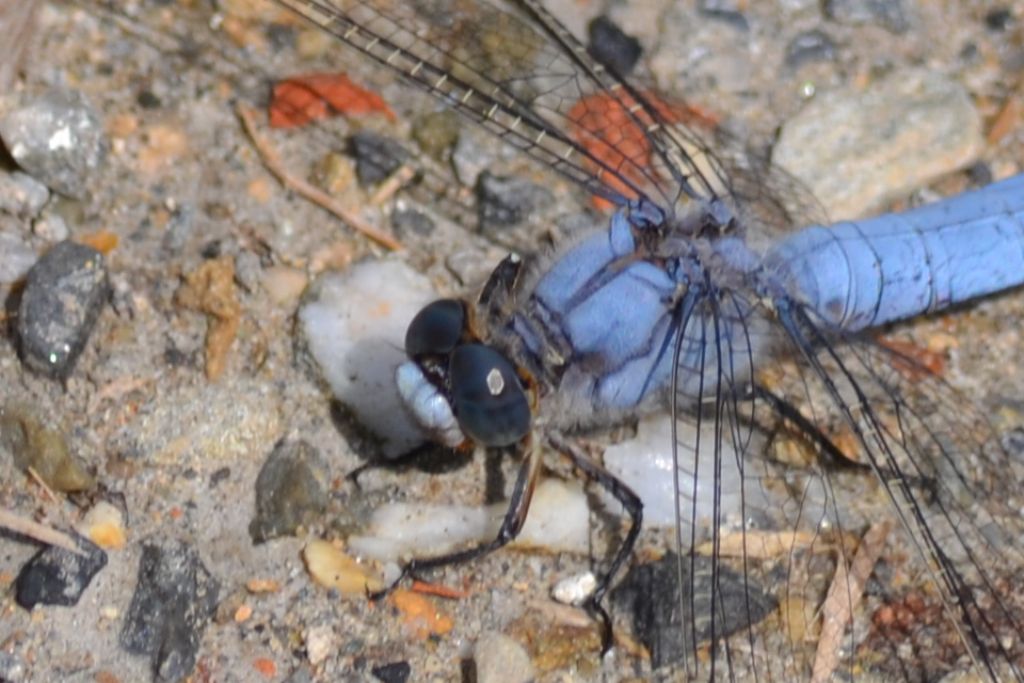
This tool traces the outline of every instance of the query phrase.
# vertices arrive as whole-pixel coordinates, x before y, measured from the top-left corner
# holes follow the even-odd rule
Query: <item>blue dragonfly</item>
[[[677,576],[692,589],[702,571],[710,577],[711,599],[699,601],[683,586],[674,604],[686,647],[678,675],[710,679],[821,680],[868,670],[927,680],[963,666],[990,680],[1024,680],[1024,619],[1017,594],[1023,570],[1022,466],[1004,451],[986,421],[937,378],[868,335],[873,328],[946,308],[1020,284],[1024,270],[1024,176],[1016,176],[963,195],[898,214],[830,225],[796,183],[724,133],[687,125],[656,97],[601,65],[539,2],[524,0],[510,7],[460,0],[422,2],[278,0],[369,57],[395,71],[487,130],[615,207],[613,215],[547,255],[503,260],[474,301],[447,299],[430,304],[410,323],[397,383],[409,409],[437,441],[451,447],[515,447],[524,458],[498,537],[479,547],[409,562],[409,574],[475,558],[506,545],[521,529],[546,448],[562,454],[619,500],[630,517],[629,529],[585,605],[607,625],[604,597],[631,557],[641,529],[643,504],[630,488],[584,454],[574,435],[655,412],[669,412],[676,507]],[[872,589],[876,615],[904,601],[937,618],[897,632],[849,616],[880,548],[905,559]],[[764,599],[784,615],[795,604],[848,604],[839,619],[838,665],[819,662],[814,648],[785,615],[763,620]],[[764,433],[786,433],[808,446],[799,458],[785,458],[765,445]],[[893,664],[872,649],[881,642],[910,656]],[[726,578],[738,577],[739,600],[726,603]],[[711,476],[712,495],[700,494],[698,481]],[[768,538],[782,544],[781,552],[763,552]],[[925,587],[913,595],[898,586],[911,584]]]

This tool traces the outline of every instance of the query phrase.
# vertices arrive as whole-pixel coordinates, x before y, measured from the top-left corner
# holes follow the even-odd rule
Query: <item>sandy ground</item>
[[[479,282],[510,245],[532,245],[552,231],[551,224],[530,223],[495,237],[455,225],[440,209],[433,233],[403,236],[406,248],[398,257],[350,231],[319,208],[281,188],[263,166],[235,111],[239,104],[262,111],[272,77],[331,66],[373,86],[397,113],[397,123],[373,116],[350,123],[340,119],[306,130],[267,133],[289,168],[302,177],[354,128],[379,129],[402,139],[427,102],[390,75],[368,70],[358,58],[299,29],[266,32],[267,14],[240,1],[225,3],[215,22],[204,2],[155,2],[129,19],[85,3],[44,3],[22,81],[3,100],[4,107],[58,84],[84,92],[101,114],[113,145],[85,200],[55,200],[46,210],[63,216],[75,237],[109,230],[118,242],[108,256],[113,294],[74,373],[63,385],[25,371],[9,338],[0,344],[0,397],[19,400],[68,435],[74,454],[126,502],[128,539],[74,608],[19,609],[7,590],[0,604],[0,646],[24,681],[149,681],[149,663],[120,649],[116,639],[134,587],[142,543],[148,539],[181,539],[193,545],[222,587],[223,604],[203,637],[194,681],[286,680],[307,671],[316,680],[370,680],[373,667],[408,660],[415,680],[456,680],[478,634],[507,627],[525,637],[548,617],[547,589],[554,581],[588,567],[588,557],[506,552],[442,574],[443,582],[468,589],[471,597],[437,603],[455,626],[443,636],[417,633],[400,610],[331,594],[311,582],[299,557],[304,540],[291,537],[253,546],[248,533],[257,474],[277,440],[303,438],[330,463],[332,510],[310,533],[326,534],[360,518],[362,503],[343,477],[372,454],[372,444],[335,407],[297,342],[293,321],[303,282],[316,273],[366,259],[399,258],[427,275],[443,293],[459,293]],[[905,31],[868,23],[826,23],[814,3],[786,0],[747,9],[745,31],[716,18],[638,0],[617,4],[613,16],[652,52],[659,85],[691,99],[756,136],[769,134],[801,109],[809,92],[862,85],[911,66],[943,73],[966,87],[988,134],[1014,96],[1019,108],[1023,16],[1018,10],[1004,31],[986,27],[987,2],[906,2],[912,17]],[[900,333],[921,340],[947,333],[947,378],[1008,433],[1022,425],[1020,323],[1024,297],[1012,293]],[[262,284],[239,290],[240,328],[219,380],[204,375],[206,318],[179,305],[174,293],[210,252],[256,255]],[[366,485],[380,497],[481,502],[486,461],[479,456],[466,467],[438,477],[419,471],[371,474]],[[591,627],[561,624],[543,636],[565,650],[533,656],[542,680],[592,680],[600,677]],[[62,496],[51,501],[6,458],[0,464],[0,499],[6,507],[62,525],[79,519],[82,509]],[[989,138],[977,157],[1002,177],[1024,167],[1024,136],[1019,109],[1005,133]],[[797,32],[819,27],[833,35],[836,57],[793,70],[782,67],[781,56]],[[0,536],[0,583],[8,586],[37,547],[11,536]],[[562,2],[555,8],[574,31],[604,8],[600,2]],[[606,681],[644,675],[644,661],[621,655]],[[494,166],[543,178],[508,151],[494,151]],[[942,195],[965,187],[967,174],[951,172],[925,191]],[[566,181],[548,181],[562,207],[583,201]],[[340,190],[340,202],[359,209],[370,194],[353,183]],[[364,219],[387,228],[387,204],[362,210]],[[262,594],[246,590],[251,580],[272,580],[276,589]],[[23,223],[18,229],[39,249],[46,244]],[[307,56],[299,57],[291,46],[296,37]],[[669,23],[645,21],[663,12]]]

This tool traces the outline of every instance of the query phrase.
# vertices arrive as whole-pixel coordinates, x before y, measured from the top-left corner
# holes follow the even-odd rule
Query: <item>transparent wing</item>
[[[731,140],[697,110],[669,101],[618,78],[588,56],[586,49],[536,2],[522,2],[508,8],[469,0],[427,0],[413,3],[345,0],[279,0],[284,4],[375,60],[395,70],[507,142],[591,192],[616,204],[643,198],[671,212],[678,202],[692,200],[729,207],[720,215],[724,227],[738,217],[745,227],[786,230],[797,221],[817,221],[822,213],[796,182]],[[711,153],[712,144],[721,146],[722,154]]]
[[[683,633],[694,641],[683,651],[696,654],[676,664],[695,676],[740,680],[822,680],[856,678],[859,672],[873,672],[883,680],[933,680],[968,668],[983,680],[1024,680],[1024,604],[1017,589],[1024,566],[1020,484],[1024,467],[1003,450],[987,422],[947,385],[911,359],[865,339],[823,334],[812,315],[798,309],[780,311],[760,328],[749,315],[728,316],[730,299],[740,311],[749,306],[733,294],[695,310],[686,327],[712,351],[699,369],[705,376],[698,412],[677,408],[681,547],[695,549],[681,559]],[[735,359],[748,355],[755,361],[748,370]],[[742,333],[721,334],[739,319]],[[771,348],[769,358],[749,352]],[[679,402],[694,398],[688,389]]]

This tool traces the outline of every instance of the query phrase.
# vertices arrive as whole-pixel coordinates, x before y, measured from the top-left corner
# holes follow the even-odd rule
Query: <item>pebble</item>
[[[547,188],[518,176],[498,176],[486,171],[479,175],[475,187],[475,192],[478,204],[477,211],[481,227],[486,228],[506,227],[520,223],[532,213],[553,203],[554,197]]]
[[[311,284],[298,312],[299,327],[309,353],[335,397],[351,411],[362,426],[379,439],[382,453],[389,458],[405,453],[425,440],[425,436],[401,402],[394,379],[395,368],[405,360],[404,341],[406,327],[421,308],[435,298],[430,281],[403,262],[393,259],[360,263],[343,273],[330,271],[322,274]]]
[[[706,642],[712,634],[712,609],[716,616],[714,630],[716,637],[722,638],[763,619],[777,609],[777,602],[756,584],[752,577],[746,577],[724,565],[713,568],[712,558],[698,555],[684,558],[681,563],[682,585],[679,584],[680,563],[677,555],[668,553],[658,561],[634,566],[612,592],[612,601],[615,607],[630,615],[634,633],[650,652],[652,669],[680,663],[694,656],[692,645],[695,639],[698,644]],[[681,595],[681,589],[692,590],[691,595]],[[752,620],[745,619],[748,614],[753,616]]]
[[[557,582],[551,592],[552,598],[558,602],[565,604],[578,606],[583,604],[593,593],[597,586],[597,577],[591,572],[587,571],[579,575],[568,577]]]
[[[452,152],[452,165],[461,184],[468,187],[475,186],[480,176],[496,159],[495,147],[489,136],[474,126],[462,129]]]
[[[37,605],[75,606],[93,578],[107,565],[107,555],[101,548],[79,535],[76,539],[79,548],[84,554],[80,555],[55,546],[48,546],[35,555],[22,569],[16,580],[15,593],[18,604],[25,609],[31,609]]]
[[[821,93],[784,125],[771,159],[805,183],[827,210],[833,220],[863,217],[878,211],[894,198],[902,197],[942,175],[974,163],[984,146],[980,116],[963,86],[939,74],[921,70],[910,70],[892,74],[864,89],[847,88]]]
[[[893,33],[901,33],[910,28],[909,15],[909,10],[906,5],[906,0],[825,0],[823,6],[824,14],[828,19],[845,24],[875,24],[883,27]]]
[[[302,552],[303,561],[311,577],[318,585],[336,590],[342,595],[352,597],[365,596],[368,591],[372,592],[382,590],[384,585],[381,579],[367,565],[361,564],[330,542],[323,540],[311,540],[304,548]]]
[[[263,465],[256,482],[256,514],[249,527],[249,532],[254,542],[258,544],[277,537],[295,534],[299,528],[314,519],[325,510],[328,502],[329,471],[320,453],[306,441],[282,441],[277,444]]]
[[[812,29],[800,33],[791,40],[785,49],[785,63],[787,67],[795,70],[806,64],[817,62],[825,62],[832,61],[836,58],[837,50],[835,43],[827,33],[818,29]]]
[[[331,625],[318,625],[306,629],[303,637],[308,661],[314,667],[318,666],[323,662],[334,652],[338,650],[338,639]]]
[[[106,158],[108,145],[100,116],[80,92],[69,90],[52,90],[33,101],[11,111],[0,122],[0,138],[20,167],[55,191],[73,198],[85,198],[89,177],[96,174]]]
[[[36,216],[49,199],[50,193],[46,185],[20,170],[9,172],[0,170],[0,211],[23,217]]]
[[[411,673],[411,667],[409,663],[405,661],[399,661],[386,664],[375,666],[371,669],[372,675],[383,683],[405,683],[409,680]]]
[[[95,479],[71,454],[67,436],[60,427],[52,425],[54,416],[48,415],[46,419],[37,414],[37,410],[26,404],[9,403],[0,408],[0,451],[6,451],[10,453],[16,466],[26,472],[30,467],[51,489],[62,492],[69,492],[89,490],[95,486]]]
[[[350,551],[361,557],[387,562],[411,556],[442,553],[472,542],[490,541],[495,537],[508,507],[506,501],[488,506],[450,505],[394,502],[385,504],[373,511],[367,530],[363,534],[351,536],[348,541]],[[589,546],[589,507],[581,482],[566,482],[559,479],[544,479],[537,485],[525,524],[512,545],[523,548],[541,548],[554,552],[587,553]]]
[[[636,436],[608,447],[604,454],[604,463],[607,470],[629,486],[643,500],[644,527],[676,527],[674,468],[671,449],[668,445],[672,443],[671,420],[668,415],[657,415],[641,419],[638,424]],[[698,480],[695,485],[692,477],[685,476],[684,470],[693,471],[692,453],[680,450],[679,457],[688,461],[680,470],[680,488],[688,493],[697,488],[696,511],[698,520],[709,520],[714,518],[716,503],[722,520],[741,520],[743,516],[743,504],[763,510],[766,504],[750,486],[742,493],[736,468],[722,468],[721,479],[717,486],[720,496],[716,502],[716,476],[713,463],[709,462],[697,467]],[[677,425],[679,443],[693,443],[697,436],[693,426],[682,421]],[[724,463],[735,462],[736,453],[724,442],[721,454]],[[705,430],[700,436],[702,444],[714,443],[713,429],[705,425]]]
[[[437,159],[443,159],[454,146],[459,138],[460,131],[464,126],[464,121],[456,114],[448,109],[429,113],[418,118],[414,123],[410,134],[424,152]]]
[[[94,249],[71,241],[64,241],[55,245],[37,261],[29,271],[20,304],[17,325],[21,356],[24,363],[36,372],[57,379],[65,379],[71,372],[86,343],[110,290],[104,256]]]
[[[517,641],[506,635],[495,632],[487,632],[480,636],[473,649],[473,661],[475,668],[475,680],[479,683],[530,683],[537,676],[527,651]]]
[[[23,659],[16,654],[4,650],[0,650],[0,680],[6,681],[10,683],[20,683],[26,679],[27,673],[27,669]]]
[[[121,510],[107,501],[100,501],[91,508],[76,526],[76,531],[100,547],[108,550],[123,548],[126,542],[126,533],[124,525],[124,516]]]
[[[36,252],[19,236],[10,232],[0,232],[0,285],[12,284],[26,275],[38,259]]]
[[[409,235],[428,236],[435,230],[435,223],[426,213],[408,205],[400,199],[396,204],[395,210],[391,214],[391,224],[397,236],[401,238]]]
[[[391,663],[378,666],[369,671],[375,678],[383,683],[406,683],[413,672],[413,668],[409,665],[408,661],[391,661]]]
[[[633,71],[642,53],[641,43],[634,37],[627,34],[606,15],[600,15],[591,21],[588,26],[588,41],[587,50],[592,57],[607,68],[621,76],[626,77]]]
[[[64,218],[59,214],[51,212],[47,212],[34,220],[32,224],[32,233],[48,242],[60,242],[68,239],[71,234],[70,230]]]
[[[409,153],[395,140],[379,134],[367,131],[361,131],[351,136],[349,140],[349,153],[356,159],[356,173],[359,183],[365,187],[376,185],[386,179],[393,173],[398,170],[409,157]]]
[[[149,656],[157,681],[180,681],[190,674],[195,665],[203,632],[216,607],[220,585],[202,563],[196,550],[186,543],[170,541],[162,544],[154,542],[144,544],[138,574],[138,582],[119,636],[119,644],[129,653]]]

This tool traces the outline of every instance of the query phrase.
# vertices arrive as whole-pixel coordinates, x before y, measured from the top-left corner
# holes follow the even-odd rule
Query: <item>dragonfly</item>
[[[677,514],[678,579],[693,584],[700,569],[710,575],[711,599],[699,605],[685,589],[676,597],[690,656],[675,664],[686,677],[824,681],[835,668],[815,661],[807,644],[764,624],[754,608],[767,590],[777,606],[798,596],[820,606],[826,587],[814,584],[813,558],[829,557],[839,603],[850,602],[870,576],[872,542],[908,558],[901,570],[928,587],[921,594],[943,627],[925,626],[983,679],[1024,680],[1020,646],[1024,622],[1014,586],[1020,586],[1022,529],[1021,465],[1010,458],[983,417],[962,403],[952,389],[899,351],[877,344],[867,332],[889,323],[933,312],[1018,285],[1024,272],[1024,176],[1016,176],[962,195],[908,211],[830,226],[787,175],[758,161],[728,137],[686,124],[660,98],[602,65],[538,2],[525,0],[510,7],[460,0],[411,3],[279,0],[285,5],[510,144],[615,207],[611,217],[545,257],[504,259],[475,300],[444,299],[431,303],[410,324],[396,381],[410,411],[437,441],[451,447],[515,447],[524,455],[509,509],[494,541],[443,556],[414,559],[405,567],[408,575],[475,558],[504,546],[521,530],[546,448],[562,454],[620,501],[631,519],[627,533],[585,605],[605,621],[604,597],[631,556],[642,525],[642,503],[635,493],[572,443],[575,433],[667,410],[673,425],[670,443]],[[847,677],[879,663],[861,645],[848,614],[838,624]],[[808,456],[788,463],[757,437],[769,430],[783,431],[809,445]],[[884,504],[885,516],[861,513],[849,504],[865,497]],[[725,605],[725,576],[739,576],[739,601]],[[696,490],[701,475],[715,482],[710,497]],[[698,621],[710,646],[699,657]],[[768,537],[783,545],[775,554],[762,552]],[[927,678],[939,670],[923,668],[904,675]]]
[[[410,325],[406,345],[410,358],[395,378],[412,411],[442,444],[463,449],[469,444],[520,450],[524,460],[500,534],[493,542],[450,555],[417,559],[405,568],[412,574],[481,556],[513,538],[526,516],[543,453],[560,452],[623,503],[631,524],[585,604],[599,621],[641,535],[643,507],[631,489],[584,453],[577,436],[652,413],[669,413],[672,430],[664,445],[674,464],[678,595],[670,598],[685,646],[683,661],[665,663],[670,675],[698,679],[805,680],[819,675],[810,638],[831,585],[848,604],[869,575],[858,567],[886,523],[885,554],[901,556],[873,585],[867,620],[920,601],[913,614],[932,616],[902,630],[842,619],[836,677],[856,678],[861,671],[926,680],[965,667],[990,680],[1023,680],[1020,647],[1024,626],[1015,589],[1022,567],[1021,466],[1005,452],[984,417],[909,356],[873,341],[872,330],[895,321],[943,309],[1019,284],[1024,179],[1017,177],[915,211],[832,225],[798,183],[721,130],[707,130],[661,97],[604,67],[538,2],[495,4],[457,0],[399,3],[386,0],[277,0],[499,138],[613,207],[613,212],[550,253],[500,262],[477,298],[432,303]],[[703,575],[711,585],[709,600],[693,597]],[[909,643],[912,654],[895,663],[884,661]],[[811,614],[792,615],[805,602]]]

